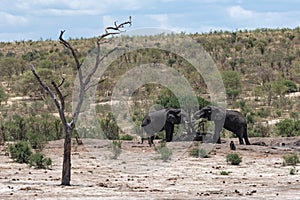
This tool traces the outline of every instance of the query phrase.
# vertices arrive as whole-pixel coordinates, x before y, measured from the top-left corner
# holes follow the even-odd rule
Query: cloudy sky
[[[212,30],[226,30],[233,31],[242,29],[269,28],[284,28],[282,27],[294,28],[300,25],[300,0],[0,0],[0,41],[5,41],[50,39],[57,40],[60,30],[66,30],[65,36],[74,38],[98,36],[102,33],[105,26],[112,25],[115,20],[120,21],[128,20],[128,16],[132,16],[133,22],[131,29],[147,28],[151,27],[167,29],[173,31],[191,33],[199,32],[200,33]]]

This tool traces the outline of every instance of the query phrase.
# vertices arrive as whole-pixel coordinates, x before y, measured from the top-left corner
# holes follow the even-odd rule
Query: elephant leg
[[[242,138],[241,134],[235,134],[238,135],[239,141],[239,142],[242,146],[244,144],[243,137]]]
[[[246,145],[250,145],[250,144],[247,133],[247,126],[244,126],[244,134],[243,135]]]
[[[246,145],[251,145],[247,136],[244,136],[244,138]]]
[[[220,144],[221,144],[220,133],[222,129],[222,125],[218,124],[218,122],[215,122],[215,133],[213,137],[213,142]]]
[[[244,129],[242,128],[243,129],[239,129],[235,131],[232,132],[238,137],[239,140],[239,142],[242,146],[244,143],[243,139],[244,137]]]
[[[153,144],[154,146],[154,141],[153,143],[155,136],[156,135],[153,135],[148,137],[148,141],[150,148]]]
[[[174,126],[174,124],[166,123],[165,128],[166,138],[166,142],[171,142],[173,138]]]

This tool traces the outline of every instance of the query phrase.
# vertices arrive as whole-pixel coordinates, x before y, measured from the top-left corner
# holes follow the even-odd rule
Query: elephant
[[[213,106],[206,106],[194,113],[194,119],[206,118],[210,121],[213,121],[215,125],[215,129],[214,140],[215,142],[217,139],[217,143],[221,143],[220,137],[220,133],[223,127],[237,135],[240,144],[244,144],[243,138],[245,141],[246,145],[250,145],[250,143],[247,134],[247,123],[245,118],[240,112],[233,110],[225,110],[219,107]]]
[[[164,141],[169,142],[173,141],[174,126],[175,124],[179,124],[188,120],[188,114],[183,110],[181,109],[169,108],[167,109],[163,109],[155,111],[149,113],[144,117],[142,121],[141,126],[145,131],[147,133],[149,145],[153,144],[154,136],[155,133],[165,130],[166,135]]]

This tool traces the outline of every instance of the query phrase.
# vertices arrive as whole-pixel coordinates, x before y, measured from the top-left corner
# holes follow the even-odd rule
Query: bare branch
[[[79,70],[81,65],[79,61],[78,57],[75,50],[70,43],[63,39],[63,35],[65,31],[66,30],[62,30],[59,37],[60,42],[67,48],[70,50],[74,59],[76,64],[77,70]]]
[[[85,92],[86,91],[92,87],[96,86],[101,83],[105,81],[106,79],[106,78],[99,81],[96,83],[92,84],[85,88]]]
[[[48,92],[53,100],[57,108],[61,119],[65,129],[69,127],[67,127],[67,122],[65,117],[64,110],[63,111],[62,107],[58,101],[56,96],[50,88],[42,81],[40,77],[37,73],[33,64],[30,64],[30,67],[33,74],[37,80],[44,90]]]
[[[53,86],[60,100],[61,106],[61,110],[64,111],[65,107],[64,97],[63,96],[60,90],[59,91],[59,86],[58,87],[54,81],[51,82],[51,83]],[[60,87],[62,83],[63,83],[63,81],[60,85]]]
[[[129,18],[129,21],[124,22],[118,25],[116,20],[114,23],[115,26],[113,27],[106,27],[105,32],[108,33],[109,33],[109,30],[113,30],[118,32],[123,31],[119,29],[124,28],[125,25],[129,24],[129,28],[130,27],[132,23],[131,19],[131,15]]]
[[[81,86],[83,85],[82,78],[83,80],[81,69],[80,71],[81,63],[80,65],[78,57],[74,49],[70,43],[63,39],[63,35],[65,31],[66,30],[62,30],[59,37],[60,42],[67,48],[70,50],[75,61],[80,83],[80,87]]]
[[[58,88],[62,86],[65,80],[66,79],[62,77],[62,81],[58,86]]]
[[[118,25],[117,22],[114,22],[114,28],[113,26],[109,27],[106,27],[105,32],[105,34],[103,34],[98,37],[98,42],[96,43],[100,44],[100,41],[104,38],[110,35],[114,35],[119,34],[124,31],[122,30],[120,30],[126,26],[124,25],[129,25],[129,27],[132,25],[131,16],[129,16],[129,21],[126,21]],[[111,30],[116,31],[114,32],[110,32]]]

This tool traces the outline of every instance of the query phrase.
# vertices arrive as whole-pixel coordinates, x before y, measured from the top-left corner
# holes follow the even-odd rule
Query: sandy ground
[[[237,166],[231,165],[226,162],[226,154],[234,152],[229,149],[229,140],[222,144],[203,144],[198,147],[210,151],[210,158],[196,158],[190,157],[188,152],[193,146],[193,142],[172,142],[167,144],[173,153],[171,159],[165,162],[160,159],[160,155],[146,144],[141,144],[137,141],[122,141],[122,154],[116,159],[111,159],[112,153],[109,145],[112,141],[87,139],[83,141],[84,145],[74,146],[72,154],[72,186],[61,186],[60,183],[63,146],[63,140],[50,142],[43,152],[54,161],[52,168],[47,170],[33,169],[24,164],[14,163],[5,153],[5,146],[0,146],[0,199],[102,199],[294,199],[300,199],[300,165],[296,165],[296,175],[290,175],[291,166],[283,166],[283,154],[297,153],[300,157],[300,138],[251,138],[251,142],[259,142],[263,141],[269,146],[245,145],[238,145],[234,138],[237,148],[235,152],[242,156],[242,163]],[[229,175],[221,175],[221,171],[229,172]],[[283,141],[286,146],[281,146]]]

